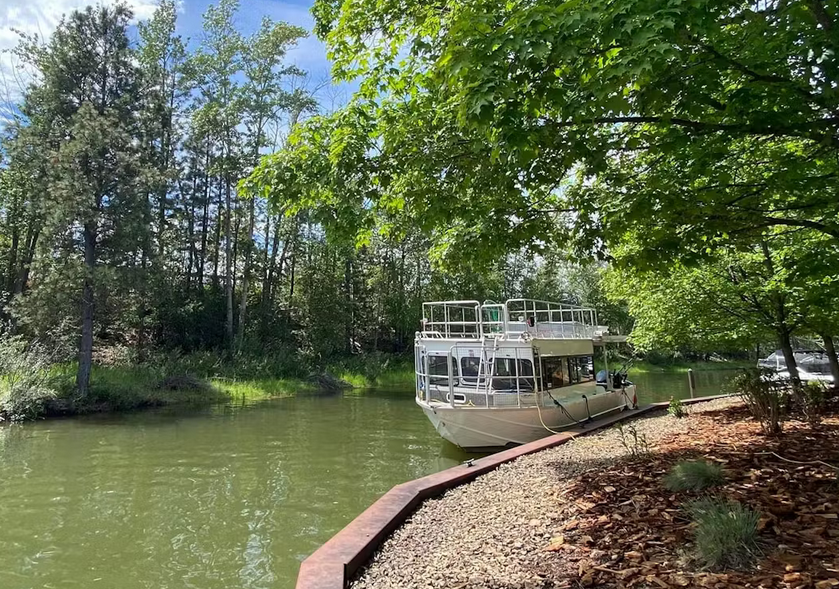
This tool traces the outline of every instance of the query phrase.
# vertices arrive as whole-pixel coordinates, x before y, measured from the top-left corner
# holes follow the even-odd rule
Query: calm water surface
[[[129,415],[48,421],[0,429],[0,589],[67,588],[174,589],[293,588],[299,562],[394,484],[451,467],[469,456],[439,438],[414,403],[411,392],[355,394],[326,396],[301,395],[243,407],[217,407],[200,412],[156,411]],[[631,377],[638,383],[642,401],[667,399],[672,395],[687,396],[687,375],[645,374]],[[714,394],[727,373],[697,373],[701,394]]]

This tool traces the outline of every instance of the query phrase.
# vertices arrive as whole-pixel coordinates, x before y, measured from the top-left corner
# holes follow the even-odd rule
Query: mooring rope
[[[561,411],[567,417],[578,426],[585,427],[584,423],[577,420],[569,413],[567,409],[552,396],[549,391],[543,391]],[[549,432],[556,434],[562,433],[562,432],[553,430],[545,424],[541,412],[540,401],[537,395],[536,402],[537,410],[541,424]]]
[[[587,396],[583,394],[584,395],[581,395],[585,402],[586,409],[587,413],[587,422],[589,422],[593,419],[590,412],[588,400]]]

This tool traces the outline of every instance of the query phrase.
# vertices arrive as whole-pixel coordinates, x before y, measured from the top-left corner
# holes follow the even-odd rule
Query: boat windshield
[[[830,369],[829,360],[824,352],[818,351],[796,351],[794,354],[796,365],[799,369],[812,374],[830,374]],[[780,372],[787,369],[786,361],[781,351],[776,351],[758,362],[759,366]]]

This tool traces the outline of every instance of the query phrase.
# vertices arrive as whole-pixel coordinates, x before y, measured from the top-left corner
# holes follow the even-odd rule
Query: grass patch
[[[58,398],[52,408],[46,413],[85,413],[111,411],[128,411],[150,407],[174,405],[201,405],[227,401],[230,396],[206,380],[183,374],[166,374],[162,369],[145,366],[94,366],[92,370],[90,392],[85,398],[79,399],[74,391],[76,365],[67,364],[54,367],[53,372],[60,385]]]
[[[214,386],[233,400],[246,400],[253,401],[288,396],[301,392],[314,392],[317,388],[310,382],[295,378],[286,378],[239,380],[220,378],[210,380]]]
[[[731,502],[716,498],[704,498],[689,503],[686,508],[696,525],[695,536],[696,557],[703,566],[714,570],[731,569],[743,569],[752,564],[760,552],[758,542],[758,528],[759,514],[737,502]]]
[[[328,371],[333,374],[338,378],[350,384],[354,388],[410,388],[414,386],[415,379],[415,375],[413,367],[403,369],[391,369],[372,376],[339,369],[334,372]]]
[[[726,480],[721,466],[715,463],[702,460],[695,461],[683,461],[676,464],[664,479],[664,484],[667,489],[674,492],[685,491],[697,491],[713,487],[721,484]]]
[[[357,388],[413,388],[415,381],[415,375],[413,363],[411,359],[399,356],[390,356],[382,354],[368,354],[354,357],[330,364],[327,368],[327,372]]]

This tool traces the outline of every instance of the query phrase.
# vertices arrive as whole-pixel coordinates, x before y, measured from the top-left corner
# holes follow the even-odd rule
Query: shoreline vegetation
[[[30,348],[5,341],[1,355],[5,366],[0,384],[0,421],[18,421],[109,412],[127,412],[163,406],[202,406],[232,402],[257,401],[300,393],[334,393],[338,391],[411,387],[414,379],[412,363],[403,356],[368,355],[343,361],[309,366],[302,365],[293,370],[283,361],[236,357],[223,362],[212,356],[199,354],[174,359],[162,357],[140,364],[130,363],[92,366],[90,393],[81,399],[76,393],[74,379],[77,367],[74,363],[48,364]]]
[[[286,362],[252,358],[234,358],[223,362],[209,355],[196,354],[175,359],[163,357],[149,360],[143,364],[94,365],[92,374],[90,394],[82,400],[76,396],[74,387],[75,363],[47,365],[30,357],[17,360],[15,369],[8,371],[0,391],[0,421],[16,421],[107,412],[118,413],[165,406],[202,406],[232,402],[251,402],[303,393],[351,391],[362,394],[369,389],[394,390],[411,389],[415,380],[411,359],[403,355],[369,354],[291,371]],[[676,373],[688,371],[734,370],[753,365],[743,361],[675,362],[661,364],[637,360],[629,369],[629,373]],[[16,396],[23,397],[14,403],[9,402],[11,389],[17,389]],[[14,355],[7,350],[5,356]]]

